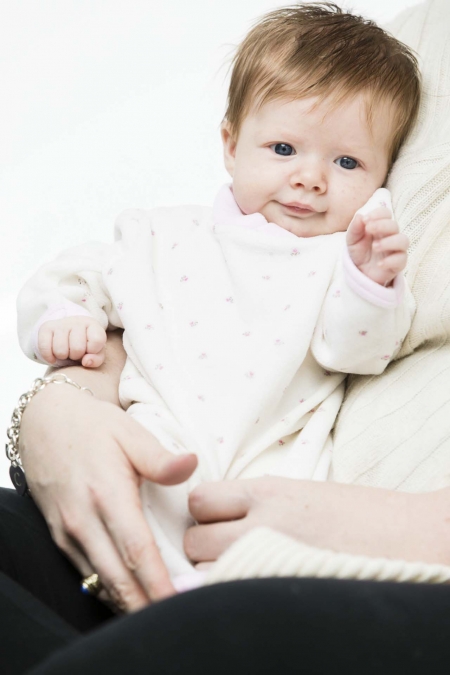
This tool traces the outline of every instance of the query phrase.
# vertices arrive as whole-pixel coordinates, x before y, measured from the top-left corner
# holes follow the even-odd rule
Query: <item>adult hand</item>
[[[195,455],[175,456],[163,449],[147,430],[113,403],[97,399],[68,385],[52,385],[43,389],[30,403],[23,417],[20,438],[20,451],[32,496],[44,515],[56,543],[84,576],[97,572],[109,596],[118,607],[128,612],[139,609],[153,601],[175,593],[142,510],[138,488],[143,478],[165,485],[181,483],[191,475],[198,463]],[[91,377],[100,371],[88,371]]]
[[[189,558],[203,567],[203,563],[216,560],[234,541],[255,527],[266,526],[303,540],[310,539],[316,528],[312,529],[308,538],[308,526],[305,522],[304,514],[310,507],[311,497],[315,497],[315,488],[321,489],[324,484],[274,477],[261,478],[201,484],[192,491],[189,498],[189,510],[198,524],[188,529],[185,536],[185,551]]]
[[[449,513],[449,489],[431,493],[413,494],[388,490],[328,482],[304,481],[269,476],[261,478],[206,483],[195,488],[190,495],[189,506],[192,516],[199,524],[188,529],[185,536],[185,552],[192,561],[200,564],[198,569],[205,569],[204,563],[214,561],[237,539],[255,527],[264,526],[284,533],[309,545],[356,554],[449,564],[450,550],[448,531]]]

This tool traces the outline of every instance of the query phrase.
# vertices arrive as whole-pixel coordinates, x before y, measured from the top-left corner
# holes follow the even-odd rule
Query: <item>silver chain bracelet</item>
[[[18,493],[23,496],[30,493],[25,476],[22,463],[19,452],[19,438],[22,416],[27,406],[35,395],[49,384],[69,384],[75,387],[81,391],[87,391],[93,395],[93,392],[87,387],[83,387],[62,373],[57,373],[47,377],[35,379],[29,391],[20,396],[17,407],[14,410],[11,419],[11,424],[7,430],[8,441],[6,444],[6,455],[11,463],[10,472],[10,477],[13,484]]]

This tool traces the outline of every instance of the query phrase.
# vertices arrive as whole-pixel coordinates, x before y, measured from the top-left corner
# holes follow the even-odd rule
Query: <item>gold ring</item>
[[[98,573],[94,573],[82,579],[81,586],[81,591],[86,594],[92,595],[93,596],[97,596],[101,589],[102,589],[102,585],[100,581]]]

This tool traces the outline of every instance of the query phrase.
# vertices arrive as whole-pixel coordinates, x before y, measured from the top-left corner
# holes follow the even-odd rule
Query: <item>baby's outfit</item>
[[[145,482],[141,489],[144,511],[171,576],[189,573],[194,569],[183,552],[183,535],[192,522],[187,506],[187,494],[201,482],[276,475],[299,479],[325,480],[329,476],[332,448],[331,432],[342,401],[346,373],[380,374],[397,352],[410,326],[414,303],[401,274],[388,289],[368,279],[351,262],[342,232],[303,239],[267,221],[261,214],[243,215],[236,203],[230,186],[222,187],[212,208],[189,206],[127,211],[116,220],[114,245],[91,242],[71,249],[40,269],[26,284],[18,299],[20,343],[28,357],[40,360],[36,341],[39,325],[50,319],[81,314],[95,317],[105,329],[124,328],[123,342],[128,357],[119,383],[120,404],[172,453],[196,453],[200,463],[192,478],[182,485],[167,487]],[[390,207],[389,191],[380,188],[361,211],[369,211],[381,204]]]

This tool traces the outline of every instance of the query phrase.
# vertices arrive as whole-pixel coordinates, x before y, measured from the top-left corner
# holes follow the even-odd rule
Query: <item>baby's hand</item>
[[[105,356],[106,332],[95,319],[86,316],[75,316],[62,319],[46,321],[40,328],[38,335],[38,347],[41,355],[48,363],[52,364],[59,360],[66,360],[81,361],[82,366],[93,368],[99,367],[104,361]]]
[[[387,207],[379,207],[364,215],[358,213],[351,223],[347,231],[347,244],[350,257],[353,262],[367,277],[380,284],[386,286],[405,268],[407,259],[408,238],[404,234],[399,232],[399,228]]]

